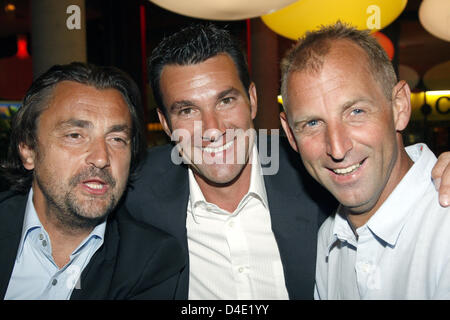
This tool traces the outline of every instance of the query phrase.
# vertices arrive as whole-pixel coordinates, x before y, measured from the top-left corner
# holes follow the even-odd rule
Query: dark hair
[[[139,89],[131,77],[122,71],[114,67],[103,67],[78,62],[74,62],[66,65],[55,65],[36,79],[26,93],[22,105],[12,119],[10,144],[6,161],[1,166],[2,172],[10,183],[12,191],[25,192],[30,188],[33,177],[33,170],[27,170],[23,167],[18,145],[23,143],[35,150],[37,143],[37,125],[41,114],[48,106],[55,86],[62,81],[71,81],[101,89],[114,89],[120,92],[128,106],[132,121],[132,134],[130,174],[133,174],[143,158],[146,147],[146,138],[144,129],[143,114]]]
[[[390,101],[392,90],[397,82],[397,77],[393,67],[385,51],[378,42],[375,37],[371,36],[369,30],[359,30],[338,20],[334,25],[322,26],[319,30],[308,32],[289,50],[282,61],[281,66],[282,75],[281,82],[281,91],[283,98],[283,104],[285,108],[287,104],[287,82],[289,75],[293,72],[307,70],[317,72],[321,70],[325,57],[331,48],[332,41],[347,40],[352,42],[364,50],[367,55],[371,71],[374,78],[379,84],[386,98]]]
[[[212,24],[196,24],[187,27],[163,39],[153,51],[149,60],[149,74],[150,82],[157,105],[158,105],[168,120],[166,107],[163,102],[162,94],[160,90],[160,80],[162,69],[167,65],[188,65],[200,63],[219,54],[228,54],[233,61],[237,69],[241,81],[247,93],[250,85],[250,78],[246,58],[242,50],[241,44],[227,30],[221,29]]]

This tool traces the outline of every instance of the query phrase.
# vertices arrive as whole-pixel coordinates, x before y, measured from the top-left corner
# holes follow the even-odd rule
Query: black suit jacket
[[[184,251],[173,237],[155,227],[140,223],[131,218],[125,208],[122,206],[108,217],[104,240],[103,244],[93,256],[88,264],[82,272],[80,282],[81,289],[74,289],[70,299],[173,299],[180,280],[181,272],[185,268],[186,260]],[[0,299],[4,298],[13,269],[22,231],[27,195],[20,195],[8,192],[0,194],[0,250],[2,263],[0,265]]]
[[[283,265],[286,285],[290,299],[313,299],[313,293],[315,273],[316,245],[318,228],[327,216],[335,208],[336,203],[329,193],[315,182],[305,170],[297,153],[292,150],[285,138],[280,137],[279,158],[279,170],[277,174],[264,176],[265,186],[268,198],[272,227],[280,253]],[[188,253],[186,218],[189,191],[188,172],[185,165],[174,165],[171,160],[172,144],[149,149],[146,159],[134,184],[134,188],[129,190],[126,200],[126,205],[129,211],[136,219],[156,226],[176,237],[184,247],[187,257]],[[180,286],[177,295],[177,299],[188,299],[189,270],[188,266],[183,273]]]

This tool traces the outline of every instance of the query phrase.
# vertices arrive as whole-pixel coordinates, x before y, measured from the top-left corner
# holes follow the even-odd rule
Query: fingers
[[[432,171],[432,176],[435,186],[439,193],[439,201],[442,207],[446,207],[450,205],[450,152],[445,152],[440,155],[436,164]]]

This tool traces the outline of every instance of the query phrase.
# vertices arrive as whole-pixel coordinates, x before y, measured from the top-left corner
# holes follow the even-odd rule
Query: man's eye
[[[316,120],[311,120],[307,122],[306,125],[306,126],[310,127],[314,126],[318,124],[318,121]]]
[[[352,114],[356,114],[354,115],[359,114],[365,113],[364,112],[364,110],[360,109],[357,108],[357,109],[352,110]]]
[[[192,111],[192,109],[190,108],[184,108],[180,110],[179,113],[181,115],[189,115]]]
[[[225,97],[220,100],[220,105],[226,106],[231,105],[232,105],[235,100],[235,98],[233,97]]]
[[[127,140],[124,139],[119,137],[114,137],[112,140],[117,143],[126,144],[127,144]]]
[[[222,98],[222,103],[225,104],[229,104],[235,99],[231,97],[227,97],[223,99]]]
[[[78,133],[69,133],[67,136],[68,138],[75,139],[81,138],[81,135]]]

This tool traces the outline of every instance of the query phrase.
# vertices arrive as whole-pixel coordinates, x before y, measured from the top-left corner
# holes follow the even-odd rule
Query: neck
[[[205,198],[205,200],[216,205],[222,209],[231,213],[235,211],[242,199],[249,190],[251,177],[251,164],[248,162],[238,176],[230,183],[221,185],[211,183],[205,180],[194,172],[194,176]]]
[[[54,260],[58,267],[62,268],[69,260],[72,253],[79,245],[90,233],[94,227],[84,228],[78,228],[71,226],[65,224],[62,220],[58,218],[62,215],[69,215],[66,213],[58,213],[58,209],[48,203],[39,188],[33,188],[33,203],[40,222],[48,234],[50,238],[52,249],[52,255]]]
[[[387,182],[379,197],[374,206],[373,205],[370,209],[363,212],[355,212],[348,208],[344,208],[344,212],[347,216],[348,221],[351,225],[353,229],[358,228],[367,223],[367,222],[376,212],[386,200],[395,188],[400,182],[408,171],[413,165],[413,161],[411,160],[406,152],[402,143],[399,143],[399,147],[400,151],[397,159],[390,174]]]

